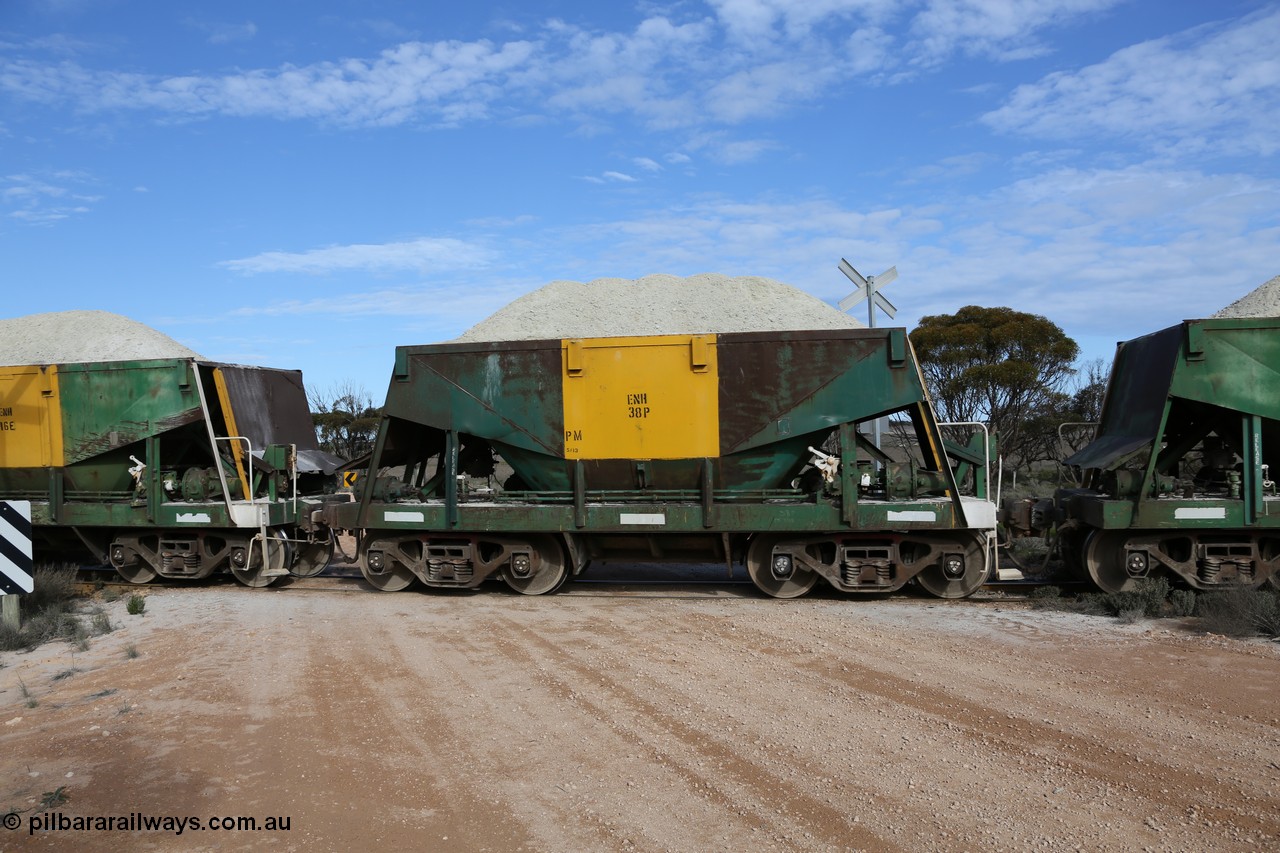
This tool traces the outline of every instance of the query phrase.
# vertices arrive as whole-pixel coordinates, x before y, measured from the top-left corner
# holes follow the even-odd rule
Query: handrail
[[[984,482],[986,483],[988,492],[990,489],[990,466],[991,468],[989,427],[985,422],[971,421],[965,421],[963,422],[940,422],[937,424],[940,429],[944,427],[956,427],[963,426],[976,427],[982,430],[984,437],[983,455],[984,457]]]

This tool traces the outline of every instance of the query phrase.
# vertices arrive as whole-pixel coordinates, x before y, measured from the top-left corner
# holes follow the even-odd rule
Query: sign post
[[[865,299],[868,303],[868,328],[876,328],[876,307],[880,308],[892,319],[896,317],[896,308],[879,292],[879,288],[886,286],[899,276],[895,264],[877,276],[863,276],[846,260],[842,258],[837,268],[858,288],[838,303],[839,311],[847,311]],[[881,419],[876,419],[873,430],[873,442],[876,447],[881,447]]]
[[[34,588],[31,513],[30,501],[0,501],[0,616],[5,624],[15,629],[19,627],[19,618],[17,594],[32,592]]]

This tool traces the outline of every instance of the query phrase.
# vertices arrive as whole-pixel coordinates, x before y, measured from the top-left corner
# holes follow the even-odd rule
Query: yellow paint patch
[[[62,422],[57,370],[56,366],[0,367],[0,468],[62,467],[65,463]]]
[[[569,339],[562,342],[562,386],[564,406],[565,454],[568,459],[680,459],[719,456],[718,373],[715,335]]]

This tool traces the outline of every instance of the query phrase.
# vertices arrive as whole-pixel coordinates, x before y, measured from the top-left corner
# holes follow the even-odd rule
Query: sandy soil
[[[746,587],[568,585],[565,595],[529,599],[504,592],[375,594],[356,581],[323,589],[247,590],[227,585],[151,590],[145,616],[127,616],[121,601],[110,605],[118,629],[74,656],[64,643],[0,658],[0,811],[19,811],[20,829],[0,832],[0,849],[544,850],[1273,850],[1280,847],[1280,646],[1194,635],[1164,621],[1125,626],[1110,620],[1028,611],[1017,603],[758,598]],[[26,832],[44,794],[61,787],[69,799],[51,812],[70,818],[105,815],[289,817],[289,831]],[[28,708],[19,678],[39,704]]]

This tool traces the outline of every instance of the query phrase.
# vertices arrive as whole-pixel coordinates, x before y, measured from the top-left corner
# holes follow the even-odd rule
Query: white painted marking
[[[665,514],[659,513],[646,514],[642,513],[620,513],[619,520],[619,524],[632,525],[665,525]]]
[[[1175,510],[1175,519],[1225,519],[1226,515],[1226,511],[1225,507],[1191,507],[1187,508],[1179,508]]]
[[[418,511],[384,511],[384,520],[390,522],[425,522],[425,513]]]
[[[207,513],[199,513],[190,512],[186,513],[178,513],[175,520],[179,523],[191,523],[195,524],[204,523],[204,524],[211,523],[211,516]]]
[[[890,522],[896,521],[907,522],[937,522],[937,513],[932,511],[889,511],[887,515]]]

